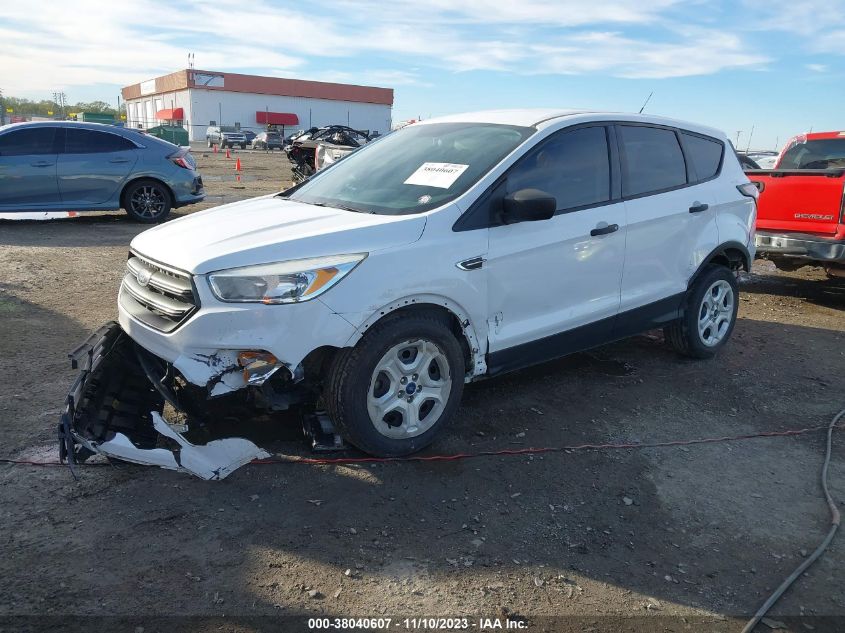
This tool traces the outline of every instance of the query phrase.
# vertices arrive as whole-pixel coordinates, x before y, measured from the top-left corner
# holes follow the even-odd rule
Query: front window
[[[465,192],[492,168],[537,130],[533,128],[483,123],[434,123],[406,127],[363,147],[312,178],[287,196],[295,201],[387,215],[415,214],[448,203]]]

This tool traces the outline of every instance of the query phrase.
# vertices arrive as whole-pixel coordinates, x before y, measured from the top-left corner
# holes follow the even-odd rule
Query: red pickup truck
[[[828,132],[800,135],[790,140],[779,155],[773,170],[746,170],[746,175],[760,189],[755,242],[758,254],[773,261],[778,268],[791,270],[807,264],[823,265],[830,276],[845,277],[845,132]]]

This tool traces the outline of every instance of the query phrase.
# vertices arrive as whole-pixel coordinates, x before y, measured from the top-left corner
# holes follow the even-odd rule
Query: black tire
[[[161,222],[168,216],[172,208],[173,203],[170,191],[164,184],[156,180],[148,179],[142,179],[132,183],[127,187],[122,196],[123,206],[130,218],[138,222],[148,224]]]
[[[221,150],[226,148],[227,146],[225,141],[221,140],[220,143],[220,148]]]
[[[736,322],[739,300],[739,293],[736,275],[729,269],[720,265],[711,264],[704,269],[688,291],[684,306],[684,315],[664,328],[665,339],[674,350],[686,356],[702,359],[712,358],[729,340]],[[700,331],[700,321],[706,321],[707,314],[716,314],[705,303],[705,295],[713,290],[717,283],[724,289],[723,282],[729,286],[732,294],[729,308],[722,303],[722,315],[729,318],[723,329],[719,323],[713,322],[703,335]],[[708,300],[713,303],[712,293]]]
[[[396,457],[416,452],[429,445],[449,422],[459,405],[462,394],[465,374],[465,362],[461,347],[450,329],[447,317],[433,312],[421,312],[416,314],[398,314],[374,325],[354,348],[341,350],[332,361],[324,388],[324,399],[328,413],[340,434],[351,444],[369,454],[382,457]],[[440,415],[426,431],[416,436],[399,439],[388,437],[378,430],[368,411],[367,398],[375,383],[373,374],[380,360],[395,346],[410,340],[422,340],[433,343],[446,360],[451,381],[450,391]],[[426,403],[422,401],[418,406],[422,409]]]
[[[207,138],[207,148],[209,148],[209,149],[213,147],[213,144],[210,139]]]

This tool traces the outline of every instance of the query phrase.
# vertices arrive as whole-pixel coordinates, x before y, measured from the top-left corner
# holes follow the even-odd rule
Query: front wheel
[[[739,294],[737,281],[734,273],[724,266],[710,265],[702,273],[694,283],[688,292],[683,317],[664,328],[664,334],[667,341],[675,350],[684,355],[696,358],[711,358],[724,346],[731,336],[736,321]]]
[[[413,315],[397,315],[373,326],[355,347],[339,352],[330,369],[324,395],[328,412],[340,434],[353,445],[370,454],[385,457],[401,456],[415,452],[430,444],[449,421],[458,407],[463,389],[465,366],[462,350],[450,328],[446,317],[433,313],[421,313]]]
[[[131,184],[124,193],[123,199],[126,212],[133,220],[143,223],[155,223],[163,221],[169,213],[172,207],[171,195],[167,188],[160,182],[153,180],[141,180]]]

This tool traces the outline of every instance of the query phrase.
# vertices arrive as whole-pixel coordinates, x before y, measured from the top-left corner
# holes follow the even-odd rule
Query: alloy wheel
[[[130,205],[133,212],[138,216],[143,218],[154,219],[160,215],[166,209],[166,194],[156,187],[147,185],[135,189],[130,198]]]
[[[422,435],[437,422],[446,407],[452,387],[452,380],[446,355],[434,342],[423,339],[417,339],[402,342],[390,348],[377,363],[372,375],[367,396],[367,406],[371,421],[380,434],[393,439],[406,439]]]
[[[703,344],[709,347],[713,347],[717,345],[724,339],[730,328],[734,315],[734,304],[735,298],[733,288],[726,280],[718,280],[712,284],[704,294],[698,313],[698,327],[699,335]]]

